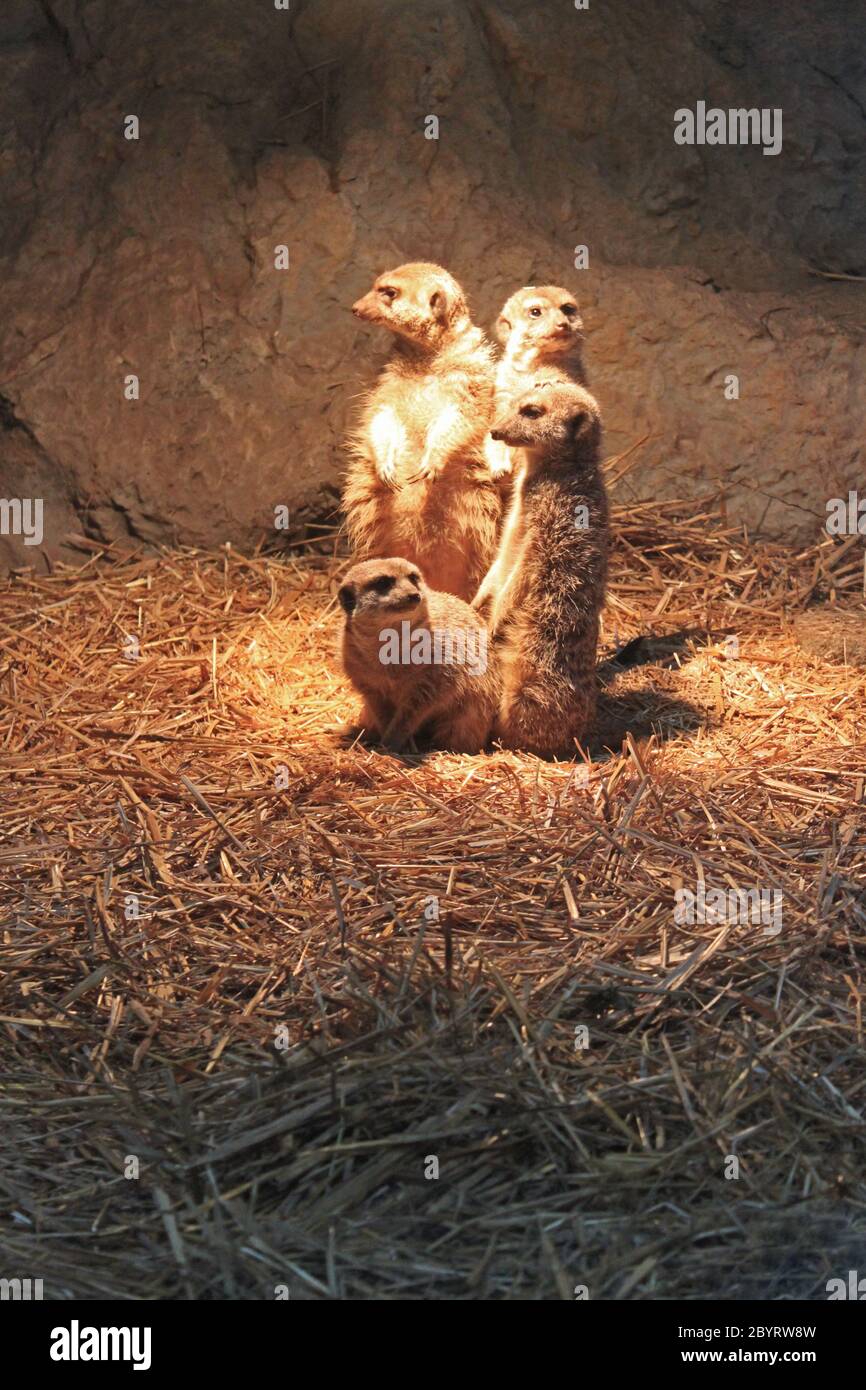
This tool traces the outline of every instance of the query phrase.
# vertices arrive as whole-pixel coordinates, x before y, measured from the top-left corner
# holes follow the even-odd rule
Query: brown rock
[[[97,538],[249,544],[273,531],[275,506],[332,505],[343,467],[342,439],[359,390],[373,380],[384,356],[348,310],[380,269],[412,258],[444,262],[467,287],[475,320],[489,324],[509,292],[535,279],[575,287],[586,319],[589,376],[604,408],[610,453],[649,435],[625,495],[689,495],[725,483],[730,516],[777,535],[811,539],[826,517],[826,501],[864,483],[860,442],[866,399],[862,284],[810,276],[809,267],[866,276],[866,137],[857,77],[866,13],[817,8],[807,0],[759,0],[733,10],[724,0],[702,0],[678,10],[620,0],[579,12],[561,0],[399,3],[394,0],[318,0],[280,12],[265,0],[209,0],[208,6],[141,4],[139,0],[7,0],[0,18],[0,173],[0,497],[17,495],[26,439],[37,485],[46,489],[46,548],[55,552],[70,516]],[[784,111],[783,152],[674,144],[674,110],[704,100],[723,107],[769,105]],[[589,270],[574,269],[576,245],[589,246]],[[123,139],[128,114],[140,118],[139,140]],[[124,399],[124,380],[139,376],[140,400]],[[724,378],[738,376],[740,399],[725,400]],[[439,140],[424,139],[426,116],[439,117]],[[275,269],[275,246],[289,246],[289,269]]]

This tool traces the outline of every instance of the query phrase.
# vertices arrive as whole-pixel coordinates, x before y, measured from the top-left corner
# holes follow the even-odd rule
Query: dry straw
[[[819,598],[861,615],[862,546],[827,539],[799,553],[749,539],[706,509],[670,502],[618,506],[599,729],[587,759],[559,766],[515,755],[396,757],[339,737],[355,706],[335,664],[337,559],[326,537],[281,556],[170,552],[119,557],[95,546],[81,567],[17,576],[4,587],[0,627],[2,894],[0,1275],[44,1278],[47,1297],[268,1299],[284,1284],[293,1298],[572,1298],[580,1285],[594,1298],[823,1297],[825,1281],[864,1264],[863,965],[866,937],[864,671],[802,653],[792,618]],[[773,936],[760,922],[675,923],[675,891],[708,886],[781,892],[783,929]]]

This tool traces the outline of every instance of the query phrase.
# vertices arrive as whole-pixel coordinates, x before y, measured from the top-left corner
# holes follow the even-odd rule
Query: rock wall
[[[285,11],[268,0],[5,0],[0,15],[0,497],[44,497],[43,546],[0,536],[0,562],[41,565],[73,530],[101,539],[249,545],[273,531],[275,506],[332,508],[343,465],[341,439],[360,393],[387,354],[384,337],[354,321],[347,308],[378,271],[405,259],[441,260],[466,284],[476,320],[488,325],[512,288],[539,279],[573,286],[585,311],[589,376],[606,412],[608,453],[622,452],[646,435],[624,495],[692,495],[725,483],[729,513],[774,535],[815,536],[828,498],[863,484],[861,444],[866,394],[866,188],[866,10],[852,2],[825,8],[804,0],[591,2],[583,11],[568,0],[294,0]],[[783,150],[674,143],[674,111],[707,105],[782,109]],[[575,246],[588,247],[589,268],[574,269]],[[439,118],[439,140],[424,138],[427,116]],[[725,399],[725,377],[738,377],[739,399]],[[275,267],[276,246],[288,247],[288,269]],[[138,117],[139,139],[125,139],[129,116]]]

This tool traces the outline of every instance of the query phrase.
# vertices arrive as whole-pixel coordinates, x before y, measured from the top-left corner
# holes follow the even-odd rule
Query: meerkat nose
[[[490,430],[490,436],[492,440],[497,441],[501,441],[503,437],[501,430],[495,429]]]

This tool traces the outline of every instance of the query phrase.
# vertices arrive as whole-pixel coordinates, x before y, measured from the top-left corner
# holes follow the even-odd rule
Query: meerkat
[[[499,416],[516,396],[524,394],[539,380],[558,380],[588,386],[582,357],[583,325],[576,298],[568,290],[554,286],[527,286],[515,292],[506,302],[496,320],[495,333],[504,350],[496,369],[494,413]],[[495,478],[514,472],[515,452],[489,436],[485,445],[486,462]]]
[[[595,711],[598,626],[605,588],[609,545],[608,503],[600,468],[601,424],[598,404],[585,388],[568,382],[545,382],[511,404],[493,426],[492,438],[520,451],[520,463],[497,557],[472,606],[488,620],[503,688],[493,733],[503,746],[548,757],[574,755],[576,741],[584,737]]]
[[[345,615],[341,653],[344,672],[363,698],[361,725],[391,749],[401,749],[416,735],[433,746],[456,752],[477,753],[488,740],[499,701],[499,680],[488,653],[488,635],[484,624],[468,605],[453,595],[429,589],[417,567],[401,557],[358,562],[346,575],[337,595]]]
[[[471,320],[462,287],[447,271],[431,263],[409,263],[378,277],[371,291],[352,306],[357,318],[388,328],[396,336],[393,353],[366,401],[356,433],[349,439],[352,458],[342,499],[351,544],[358,556],[401,556],[422,570],[433,588],[471,599],[495,552],[502,507],[500,492],[485,463],[485,438],[493,411],[494,363],[492,348]]]

